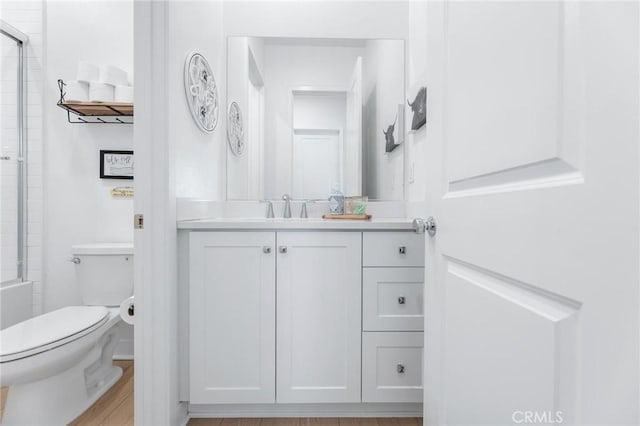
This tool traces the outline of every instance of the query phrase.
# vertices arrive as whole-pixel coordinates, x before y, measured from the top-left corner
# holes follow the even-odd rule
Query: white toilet
[[[60,425],[69,423],[83,412],[111,387],[122,376],[122,369],[112,364],[112,357],[119,340],[120,304],[133,293],[133,245],[129,243],[118,244],[105,243],[72,246],[78,284],[82,291],[83,306],[70,306],[35,317],[0,331],[0,385],[9,387],[2,420],[3,425]]]

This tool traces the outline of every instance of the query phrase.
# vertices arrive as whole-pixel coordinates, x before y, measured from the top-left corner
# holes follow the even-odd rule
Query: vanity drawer
[[[424,287],[424,268],[363,268],[363,331],[422,331],[424,324],[423,295]]]
[[[362,402],[422,402],[423,394],[422,372],[423,356],[423,332],[364,332],[363,337],[362,382]]]
[[[412,232],[363,232],[363,266],[368,267],[424,267],[425,247],[424,234],[419,234]]]

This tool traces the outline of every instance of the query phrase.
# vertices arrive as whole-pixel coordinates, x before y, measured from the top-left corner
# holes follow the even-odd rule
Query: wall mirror
[[[402,115],[406,109],[404,72],[405,54],[403,40],[282,38],[274,37],[229,37],[227,53],[227,107],[235,102],[242,118],[240,128],[234,128],[234,147],[239,136],[243,138],[243,150],[232,149],[227,136],[227,200],[279,199],[286,193],[297,199],[326,199],[336,186],[346,195],[364,195],[375,200],[402,200],[404,196],[404,119]],[[391,150],[383,132],[394,135]]]

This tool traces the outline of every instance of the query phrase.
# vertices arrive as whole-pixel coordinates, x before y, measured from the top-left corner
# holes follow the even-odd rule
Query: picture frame
[[[125,150],[100,150],[100,179],[134,179],[134,152]]]

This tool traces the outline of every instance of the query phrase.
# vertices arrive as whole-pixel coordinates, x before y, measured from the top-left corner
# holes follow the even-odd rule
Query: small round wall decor
[[[230,148],[234,155],[242,155],[244,148],[244,134],[242,114],[239,105],[235,102],[231,102],[228,109],[227,124],[227,135]]]
[[[205,132],[212,132],[217,125],[219,112],[219,101],[216,83],[211,68],[205,58],[200,53],[192,53],[187,56],[185,64],[184,73],[185,92],[190,111],[194,120],[200,129]]]

